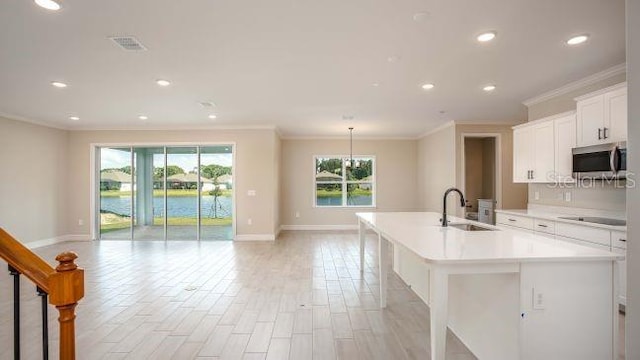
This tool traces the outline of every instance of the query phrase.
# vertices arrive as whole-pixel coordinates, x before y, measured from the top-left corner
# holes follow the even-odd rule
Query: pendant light
[[[346,166],[350,171],[353,163],[357,169],[360,165],[359,161],[353,162],[353,132],[354,128],[353,127],[349,127],[350,137],[350,152],[349,159],[346,164]]]

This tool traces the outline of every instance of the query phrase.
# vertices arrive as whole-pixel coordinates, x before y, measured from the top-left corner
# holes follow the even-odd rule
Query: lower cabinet
[[[627,282],[627,269],[626,250],[618,248],[612,248],[612,252],[625,255],[625,260],[620,261],[618,262],[619,268],[619,285],[618,287],[619,303],[626,306]]]
[[[498,213],[496,217],[497,226],[512,230],[523,231],[529,233],[549,236],[553,236],[556,240],[564,241],[601,250],[609,251],[627,256],[626,255],[626,233],[619,231],[612,231],[604,229],[560,222],[556,222],[552,220],[533,218],[527,216]],[[626,306],[626,259],[618,262],[619,270],[619,276],[618,293],[619,303]]]

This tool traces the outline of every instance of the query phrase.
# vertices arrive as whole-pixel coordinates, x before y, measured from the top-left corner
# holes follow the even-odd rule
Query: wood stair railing
[[[84,270],[76,266],[75,261],[78,256],[73,252],[62,252],[55,259],[60,263],[55,269],[45,261],[1,228],[0,229],[0,258],[6,261],[11,268],[24,275],[49,296],[49,303],[57,308],[59,312],[60,334],[60,360],[75,360],[75,308],[78,302],[84,295]]]

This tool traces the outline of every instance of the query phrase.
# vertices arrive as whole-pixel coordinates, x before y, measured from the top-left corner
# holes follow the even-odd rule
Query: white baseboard
[[[237,241],[274,241],[276,237],[274,234],[244,234],[242,235],[236,235],[234,240]]]
[[[28,248],[32,249],[47,246],[53,245],[65,242],[74,241],[90,241],[91,239],[90,235],[86,234],[74,235],[69,234],[67,235],[62,235],[57,237],[30,242],[23,244]]]
[[[359,225],[355,224],[353,225],[282,225],[281,230],[307,231],[327,231],[348,230],[357,230]]]

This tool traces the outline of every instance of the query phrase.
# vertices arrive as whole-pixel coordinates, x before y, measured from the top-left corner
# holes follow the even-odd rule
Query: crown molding
[[[449,127],[457,125],[456,124],[455,120],[451,120],[441,125],[431,129],[421,134],[414,138],[414,139],[418,140],[437,132],[445,129]]]
[[[349,140],[349,135],[339,135],[341,136],[331,135],[324,136],[318,135],[310,135],[306,136],[300,135],[285,135],[280,138],[283,140]],[[372,136],[358,136],[353,139],[354,142],[361,141],[372,141],[395,140],[416,140],[416,137],[412,136],[378,136],[380,137]]]
[[[523,101],[523,104],[528,107],[551,99],[560,96],[606,79],[626,72],[626,63],[623,63],[576,81],[572,82],[561,87]]]
[[[43,121],[35,120],[11,114],[0,112],[0,117],[10,120],[15,121],[29,123],[29,124],[41,126],[54,129],[63,130],[70,130],[70,128],[65,126],[57,125],[49,123]]]
[[[272,125],[245,125],[247,126],[239,125],[230,126],[220,125],[191,125],[187,126],[175,125],[150,125],[148,126],[116,127],[102,127],[80,126],[68,129],[71,131],[163,131],[170,130],[179,131],[202,130],[222,130],[220,131],[229,130],[271,130],[276,131],[276,126]]]
[[[512,129],[516,129],[524,127],[528,127],[533,125],[542,123],[555,120],[561,118],[573,115],[575,116],[577,112],[575,111],[577,110],[572,110],[556,114],[542,118],[537,119],[526,122],[519,124],[513,126]]]

